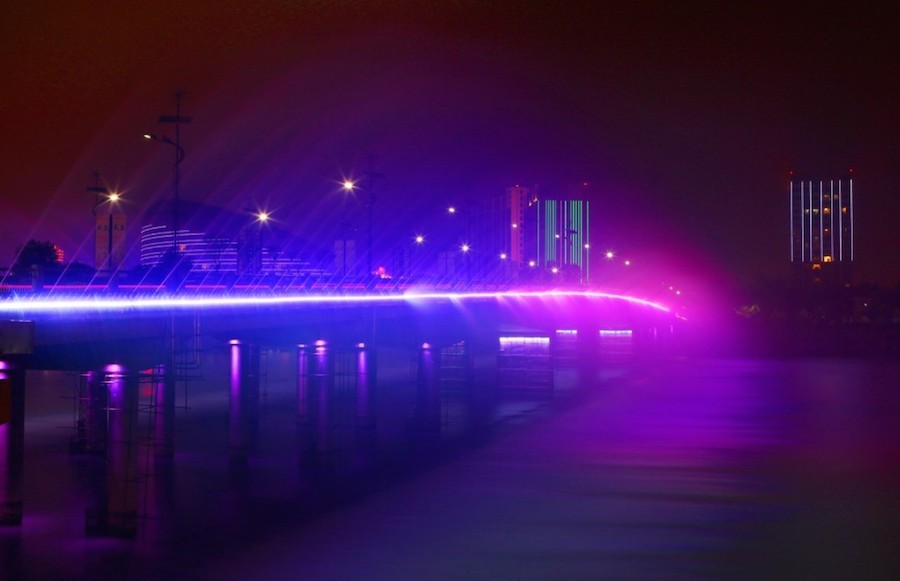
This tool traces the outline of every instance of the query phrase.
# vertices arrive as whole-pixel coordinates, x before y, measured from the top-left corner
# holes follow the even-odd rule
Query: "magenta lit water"
[[[894,543],[900,532],[900,430],[895,420],[900,410],[900,366],[890,362],[829,359],[775,360],[638,357],[623,339],[617,350],[556,356],[527,370],[514,390],[497,355],[475,357],[469,369],[455,367],[452,350],[311,346],[306,351],[261,349],[258,362],[241,353],[242,345],[222,345],[204,354],[200,378],[179,394],[173,458],[158,457],[144,440],[104,458],[71,452],[74,376],[59,372],[29,372],[23,498],[25,517],[22,526],[0,529],[4,569],[10,578],[174,577],[179,578],[455,578],[716,577],[889,578],[899,570]],[[132,539],[86,534],[87,514],[117,502],[134,507],[136,531]],[[124,428],[112,411],[110,439],[114,442]],[[118,377],[110,387],[116,393],[128,383]],[[139,421],[138,437],[149,422]],[[444,368],[435,374],[436,356]]]

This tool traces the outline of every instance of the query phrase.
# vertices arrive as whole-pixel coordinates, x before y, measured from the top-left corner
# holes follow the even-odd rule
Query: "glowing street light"
[[[425,238],[424,235],[416,235],[414,239],[415,243],[420,245],[424,243]]]
[[[106,268],[111,271],[114,267],[112,250],[113,246],[113,237],[114,223],[112,207],[116,205],[121,199],[119,192],[111,192],[105,187],[100,185],[100,180],[99,172],[93,172],[94,181],[94,185],[86,188],[87,191],[95,194],[95,200],[92,209],[92,215],[94,216],[96,232],[99,232],[100,225],[97,222],[97,210],[99,206],[105,202],[110,206],[108,211],[106,228],[107,234],[107,239],[105,263]],[[94,264],[98,269],[102,268],[101,264]]]
[[[178,231],[179,227],[178,220],[179,186],[180,177],[179,166],[185,158],[184,148],[180,144],[180,125],[191,123],[192,117],[182,116],[180,107],[181,93],[176,91],[176,114],[159,116],[158,122],[175,125],[175,140],[170,139],[166,136],[157,136],[151,133],[142,134],[144,138],[168,144],[175,148],[172,210],[173,230],[173,253],[177,255],[179,251],[178,240]]]
[[[261,223],[266,223],[270,218],[270,214],[266,211],[260,211],[255,215],[257,216],[257,220]]]
[[[370,153],[368,155],[368,169],[365,173],[367,180],[367,186],[365,189],[368,194],[368,201],[365,206],[367,215],[367,242],[366,246],[367,264],[367,271],[369,276],[374,273],[373,266],[374,216],[374,209],[377,199],[375,191],[375,180],[379,178],[384,178],[385,176],[379,172],[374,171],[373,165],[374,155]],[[341,183],[342,187],[346,192],[351,193],[359,187],[356,182],[348,178],[344,178]]]
[[[451,206],[448,207],[447,210],[449,214],[455,214],[457,210],[456,211],[456,207],[451,205]]]
[[[470,252],[471,248],[469,244],[468,243],[464,243],[460,246],[460,250],[464,253],[466,253]]]
[[[615,256],[614,252],[610,250],[605,253],[605,257],[610,260],[614,258]]]

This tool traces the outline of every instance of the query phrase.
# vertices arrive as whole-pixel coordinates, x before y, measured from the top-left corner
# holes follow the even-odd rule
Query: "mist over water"
[[[4,568],[10,578],[69,577],[281,578],[292,574],[332,578],[759,577],[889,577],[899,571],[892,540],[897,538],[900,431],[894,420],[900,410],[900,364],[844,359],[761,359],[691,358],[640,349],[631,335],[608,333],[588,342],[574,334],[546,338],[508,336],[489,349],[476,350],[464,344],[386,346],[321,344],[290,349],[210,342],[186,390],[178,383],[173,456],[166,457],[152,410],[153,374],[136,379],[134,427],[115,419],[130,404],[107,405],[103,452],[73,446],[83,412],[75,398],[84,377],[60,372],[28,372],[22,526],[0,528]],[[104,385],[117,390],[131,380],[111,372]]]

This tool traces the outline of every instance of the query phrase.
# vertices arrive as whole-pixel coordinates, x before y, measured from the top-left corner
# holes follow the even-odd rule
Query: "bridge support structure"
[[[23,500],[22,477],[24,462],[24,445],[25,433],[24,426],[25,404],[25,370],[9,362],[0,361],[0,526],[21,526],[23,515]]]

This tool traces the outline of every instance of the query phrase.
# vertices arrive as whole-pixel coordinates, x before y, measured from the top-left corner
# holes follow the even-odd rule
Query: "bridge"
[[[157,455],[172,457],[175,448],[174,429],[176,393],[184,392],[198,371],[200,354],[209,348],[227,349],[231,355],[230,415],[234,423],[234,441],[229,444],[236,459],[246,459],[246,446],[242,437],[259,401],[261,352],[270,347],[291,351],[296,358],[296,395],[298,415],[309,414],[316,390],[327,393],[337,373],[353,377],[357,409],[364,409],[375,377],[378,350],[403,349],[412,354],[419,370],[418,424],[428,426],[434,419],[434,393],[440,377],[460,372],[463,382],[476,357],[489,359],[500,365],[515,359],[522,368],[514,381],[545,372],[527,367],[534,361],[529,345],[543,349],[538,361],[557,348],[571,349],[575,337],[581,349],[607,337],[625,335],[637,345],[652,345],[673,339],[682,321],[664,305],[636,297],[588,289],[522,290],[391,289],[364,293],[349,289],[333,289],[329,292],[277,290],[152,292],[56,289],[52,292],[21,292],[0,300],[0,440],[6,465],[0,467],[0,523],[19,525],[23,514],[21,479],[28,370],[65,370],[76,375],[74,433],[71,442],[74,453],[102,450],[107,456],[111,492],[107,503],[89,519],[88,528],[102,534],[133,535],[135,508],[129,482],[135,481],[134,450],[140,409],[152,411],[148,429]]]

